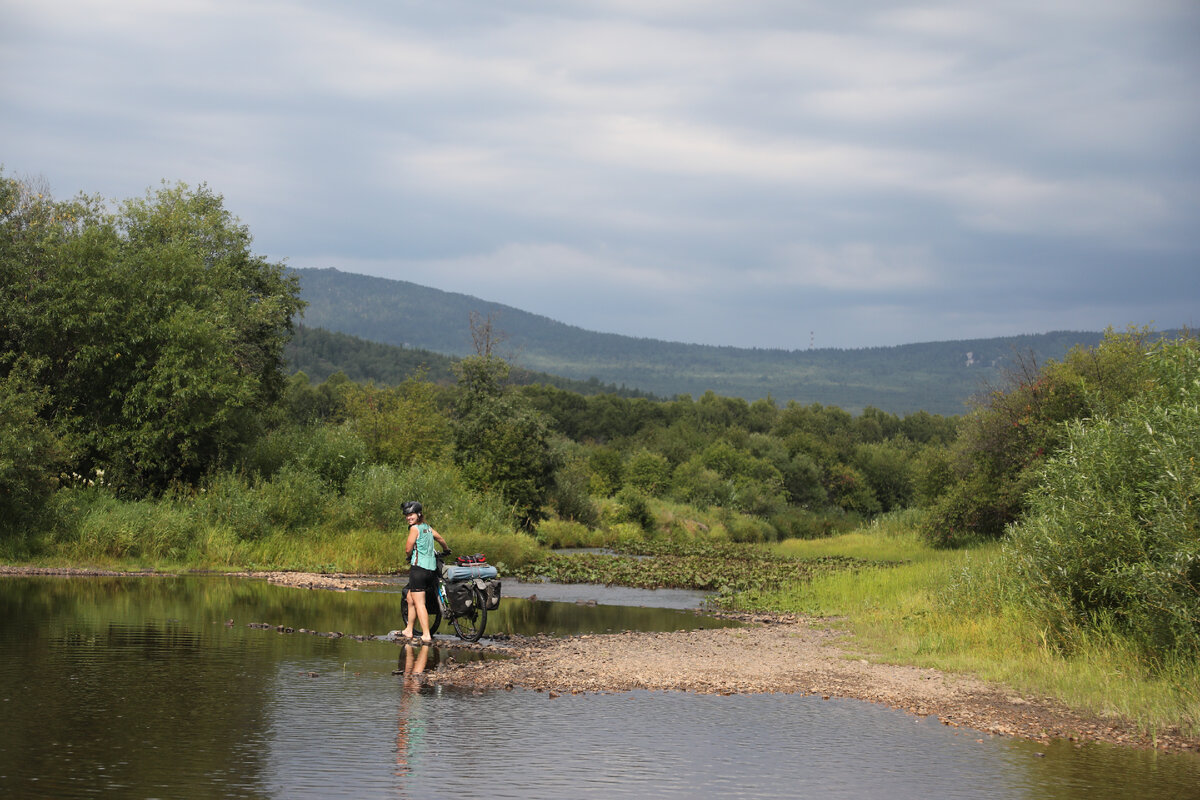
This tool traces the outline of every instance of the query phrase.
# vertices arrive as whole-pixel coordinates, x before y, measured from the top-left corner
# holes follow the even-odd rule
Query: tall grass
[[[268,476],[260,472],[226,472],[215,475],[200,489],[168,495],[156,500],[122,500],[103,487],[65,489],[55,494],[47,533],[35,540],[7,541],[6,548],[23,561],[33,556],[49,562],[112,566],[289,569],[352,572],[391,572],[403,566],[407,527],[400,508],[403,500],[421,499],[432,523],[459,552],[485,552],[493,559],[523,564],[538,549],[531,537],[514,531],[511,510],[496,498],[470,491],[452,464],[428,464],[401,469],[385,466],[359,466],[343,477],[330,478],[317,469],[292,461],[281,464]]]

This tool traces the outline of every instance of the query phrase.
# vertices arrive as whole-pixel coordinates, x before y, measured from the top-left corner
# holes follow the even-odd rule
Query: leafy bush
[[[318,474],[301,466],[285,465],[271,480],[260,482],[256,487],[255,497],[272,527],[288,531],[301,531],[315,527],[322,519],[326,509],[331,507],[334,494],[331,488]]]
[[[301,426],[287,425],[271,431],[254,442],[245,452],[242,462],[247,470],[269,480],[287,464],[311,472],[338,489],[342,489],[356,467],[369,461],[368,445],[347,425],[314,424]]]
[[[441,532],[443,527],[451,531],[469,529],[492,534],[505,534],[511,532],[515,525],[514,517],[518,512],[499,496],[479,492],[469,486],[463,474],[455,465],[442,462],[414,465],[396,473],[396,482],[408,500],[417,500],[422,503],[433,527]]]
[[[618,521],[636,524],[643,530],[649,532],[654,530],[655,524],[654,516],[650,510],[646,497],[637,490],[627,486],[619,491],[616,498],[619,509]]]
[[[6,376],[0,375],[0,533],[13,531],[36,516],[58,484],[56,477],[66,462],[67,448],[49,426],[37,414],[48,401],[48,392],[25,380],[18,372]]]
[[[824,479],[826,491],[830,502],[845,511],[869,516],[880,512],[882,507],[873,490],[863,474],[855,467],[844,464],[834,464],[828,469]]]
[[[356,525],[370,529],[406,531],[407,527],[401,506],[404,502],[410,499],[409,490],[401,481],[397,470],[390,466],[374,464],[362,467],[354,472],[347,483],[345,497],[348,514],[352,517]]]
[[[670,464],[665,456],[646,450],[641,450],[630,458],[626,471],[626,482],[635,489],[649,496],[660,497],[666,492],[670,484],[671,470]]]
[[[588,527],[595,527],[599,520],[599,514],[589,491],[590,471],[585,461],[581,459],[564,457],[554,475],[554,486],[550,498],[550,504],[560,518],[577,522]]]
[[[1200,451],[1200,351],[1196,340],[1181,340],[1155,346],[1144,358],[1150,382],[1145,396],[1125,403],[1111,416],[1071,423],[1066,429],[1066,447],[1039,472],[1041,486],[1030,495],[1030,514],[1013,529],[1005,551],[1028,590],[1029,601],[1063,645],[1069,647],[1079,631],[1110,624],[1154,655],[1177,651],[1200,656],[1200,474],[1195,463]]]
[[[1025,509],[1025,494],[1037,483],[1040,465],[1064,443],[1065,423],[1116,408],[1143,388],[1144,353],[1150,337],[1144,330],[1117,334],[1110,331],[1097,348],[1074,348],[1062,362],[1049,362],[1041,369],[1023,360],[1010,377],[1008,387],[990,392],[962,422],[950,459],[955,476],[945,495],[933,503],[922,525],[922,532],[932,543],[953,544],[977,538],[1000,538]]]
[[[855,450],[854,464],[863,474],[879,502],[883,512],[905,508],[912,502],[915,492],[913,472],[910,453],[911,447],[902,440],[894,439],[883,442],[873,442],[859,445]]]
[[[352,428],[367,445],[372,460],[397,466],[406,466],[417,461],[437,461],[447,452],[451,436],[449,420],[437,407],[435,386],[417,377],[409,377],[401,386],[392,388],[353,384],[343,392],[344,404]]]
[[[239,539],[246,541],[258,540],[270,534],[272,523],[257,495],[244,476],[231,472],[221,472],[210,478],[194,501],[195,510],[199,518],[208,525],[226,527],[235,531]]]
[[[818,513],[802,509],[791,508],[772,516],[769,521],[774,528],[778,539],[810,539],[823,538],[852,528],[857,521],[857,517]]]
[[[716,471],[705,466],[699,456],[695,456],[676,468],[673,474],[671,494],[674,499],[702,508],[727,505],[731,501],[732,487]]]
[[[735,516],[726,521],[725,525],[731,541],[739,543],[756,543],[776,540],[777,531],[767,522],[754,516]]]
[[[594,530],[576,521],[550,518],[544,521],[537,527],[536,538],[541,545],[554,549],[569,547],[596,547],[605,545],[604,534]]]

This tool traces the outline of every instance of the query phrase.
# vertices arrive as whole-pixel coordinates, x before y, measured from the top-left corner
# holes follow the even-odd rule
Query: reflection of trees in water
[[[436,669],[438,658],[438,649],[425,644],[416,649],[413,644],[406,644],[400,657],[398,672],[402,675],[401,694],[398,711],[396,749],[397,777],[412,774],[412,763],[419,758],[427,731],[427,721],[420,711],[420,703],[416,700],[423,684],[422,675],[427,669]],[[431,650],[433,663],[429,665]]]
[[[187,581],[157,578],[98,578],[6,579],[0,582],[0,652],[18,653],[17,669],[0,670],[0,696],[15,697],[38,712],[14,714],[0,726],[0,754],[12,754],[22,773],[65,781],[86,780],[98,786],[177,786],[184,774],[225,777],[234,785],[252,785],[260,770],[263,755],[243,743],[263,739],[269,726],[264,705],[278,672],[272,652],[249,653],[225,624],[232,595],[203,580]],[[57,748],[29,745],[56,741]],[[102,775],[95,773],[95,764],[106,765]]]

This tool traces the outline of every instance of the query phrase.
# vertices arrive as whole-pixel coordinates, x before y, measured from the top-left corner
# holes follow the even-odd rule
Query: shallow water
[[[1097,746],[1038,745],[956,729],[870,704],[787,695],[712,697],[673,692],[562,696],[520,690],[477,694],[422,685],[415,674],[422,647],[248,628],[247,621],[279,622],[313,630],[376,633],[394,628],[394,597],[384,593],[336,593],[273,587],[258,581],[223,579],[0,578],[0,787],[0,797],[59,797],[429,797],[484,793],[497,797],[755,797],[1022,798],[1195,797],[1200,780],[1200,758]],[[427,672],[463,655],[444,641],[425,651]],[[554,603],[581,619],[603,608]],[[511,610],[544,604],[504,600]]]

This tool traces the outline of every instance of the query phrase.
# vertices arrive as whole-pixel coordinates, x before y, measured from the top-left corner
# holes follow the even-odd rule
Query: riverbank
[[[663,633],[623,633],[566,638],[536,637],[510,640],[497,649],[515,656],[507,660],[451,664],[428,676],[428,682],[477,690],[523,687],[547,692],[549,698],[566,693],[618,692],[639,689],[722,694],[783,692],[862,700],[886,705],[921,717],[936,716],[942,723],[985,733],[1044,741],[1056,739],[1200,752],[1200,741],[1189,740],[1176,731],[1162,732],[1153,739],[1140,733],[1132,723],[1077,713],[1052,698],[1023,696],[1003,687],[960,675],[851,657],[839,646],[843,636],[817,619],[757,614],[744,616],[744,627]]]
[[[435,671],[424,676],[426,682],[472,690],[501,690],[519,687],[545,692],[549,698],[569,693],[621,692],[637,689],[722,694],[749,693],[797,693],[878,703],[919,716],[935,716],[944,724],[992,735],[1012,736],[1039,741],[1062,739],[1200,753],[1200,740],[1185,737],[1177,730],[1160,731],[1152,738],[1128,721],[1076,712],[1053,698],[1023,695],[1001,686],[954,673],[871,661],[850,655],[844,646],[845,634],[829,628],[824,620],[793,615],[755,613],[730,615],[745,623],[742,627],[665,633],[620,633],[562,638],[513,636],[497,643],[470,646],[507,655],[507,659],[460,663],[447,659]],[[302,589],[347,591],[381,583],[378,576],[284,572],[256,572],[235,574]],[[0,567],[0,574],[41,575],[112,575],[147,576],[161,573],[54,568]]]

